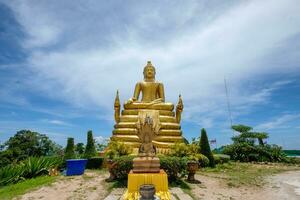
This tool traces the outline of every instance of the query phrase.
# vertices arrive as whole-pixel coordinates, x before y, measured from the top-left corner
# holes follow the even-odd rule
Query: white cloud
[[[115,11],[111,8],[94,2],[86,5],[73,3],[62,6],[57,2],[43,3],[26,1],[19,4],[11,4],[12,8],[28,36],[24,43],[29,52],[28,67],[35,73],[28,85],[53,98],[58,98],[77,106],[102,108],[104,113],[112,110],[115,91],[119,89],[122,102],[132,95],[135,82],[142,79],[142,69],[147,60],[152,60],[157,69],[157,79],[165,82],[166,101],[177,102],[178,94],[182,93],[185,106],[184,117],[192,121],[197,121],[203,125],[212,126],[216,118],[227,112],[224,88],[224,75],[228,78],[230,90],[230,98],[236,109],[236,113],[246,110],[251,106],[263,103],[268,100],[274,90],[287,83],[274,83],[272,87],[249,88],[245,81],[255,79],[260,80],[265,76],[272,73],[289,73],[294,70],[300,70],[298,65],[281,67],[279,59],[275,64],[265,65],[268,55],[277,51],[288,40],[300,32],[300,5],[295,1],[258,1],[242,2],[237,4],[223,5],[216,9],[195,2],[172,5],[169,10],[167,5],[163,4],[158,8],[152,4],[145,6],[141,5],[130,7],[128,12]],[[105,15],[96,9],[107,9]],[[142,9],[149,6],[154,9]]]
[[[290,122],[296,121],[298,120],[299,122],[300,118],[300,114],[285,114],[283,115],[266,122],[260,124],[255,127],[256,130],[269,130],[283,128],[292,128],[290,124]]]
[[[52,120],[44,119],[46,120],[42,120],[44,121],[51,124],[63,126],[72,126],[72,124],[66,122],[61,120]]]
[[[94,137],[94,138],[97,143],[103,144],[107,144],[109,140],[109,138],[106,138],[102,136],[98,136]]]

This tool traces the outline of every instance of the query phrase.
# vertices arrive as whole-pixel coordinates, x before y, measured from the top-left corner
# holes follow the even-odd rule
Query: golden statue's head
[[[151,61],[148,61],[146,67],[145,65],[143,73],[144,75],[144,79],[155,79],[155,75],[156,73],[155,68],[152,64]]]

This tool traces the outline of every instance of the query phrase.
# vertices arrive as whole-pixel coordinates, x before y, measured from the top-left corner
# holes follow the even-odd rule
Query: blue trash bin
[[[87,163],[87,159],[68,159],[67,161],[66,159],[67,168],[66,175],[68,176],[77,175],[81,175],[83,174]]]

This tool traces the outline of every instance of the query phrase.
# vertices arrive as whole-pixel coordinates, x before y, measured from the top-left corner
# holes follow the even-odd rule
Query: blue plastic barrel
[[[67,168],[66,175],[68,176],[77,175],[81,175],[83,174],[87,163],[87,159],[68,159],[70,160],[66,160]]]

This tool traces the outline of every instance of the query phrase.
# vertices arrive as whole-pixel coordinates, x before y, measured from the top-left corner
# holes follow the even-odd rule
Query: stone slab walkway
[[[185,193],[184,192],[181,188],[177,187],[175,187],[170,189],[171,196],[171,200],[179,200],[177,199],[184,200],[193,200],[192,197]],[[117,189],[113,189],[113,191],[103,200],[121,200],[122,194],[124,193],[125,189],[121,188],[115,188]]]

